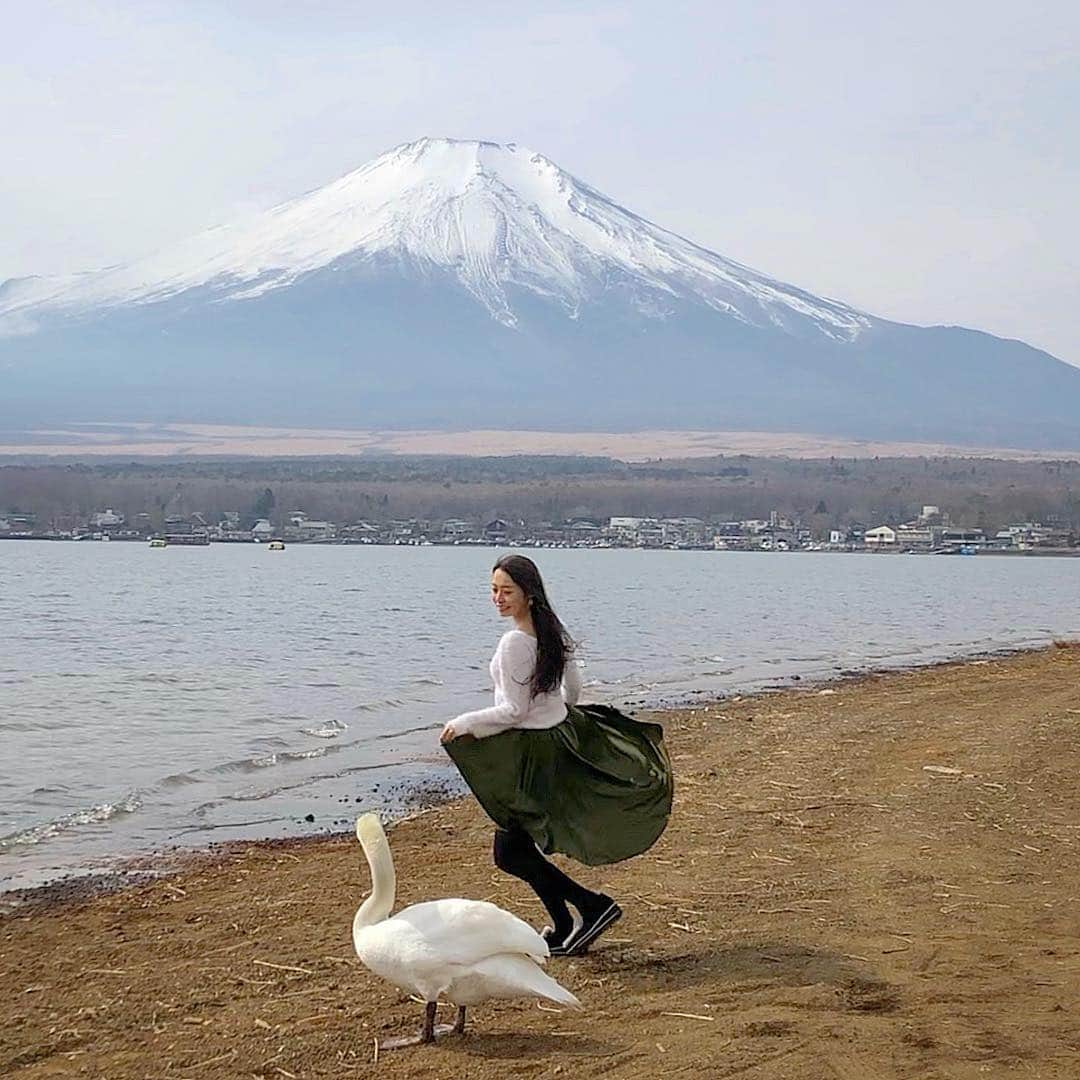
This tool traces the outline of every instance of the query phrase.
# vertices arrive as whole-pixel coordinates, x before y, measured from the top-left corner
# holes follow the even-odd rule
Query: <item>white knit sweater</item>
[[[510,728],[543,729],[554,727],[566,718],[566,707],[577,703],[581,690],[581,674],[577,661],[567,660],[560,689],[530,698],[530,685],[536,663],[537,642],[535,638],[521,630],[513,629],[504,634],[499,642],[490,665],[490,671],[494,686],[494,706],[461,714],[452,721],[456,734],[482,738],[497,734]]]

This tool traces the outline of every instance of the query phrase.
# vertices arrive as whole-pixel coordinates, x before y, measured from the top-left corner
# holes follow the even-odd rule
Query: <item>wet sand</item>
[[[363,970],[352,954],[349,922],[369,883],[358,845],[351,836],[243,845],[191,859],[177,875],[110,894],[51,892],[0,920],[0,1075],[20,1077],[425,1077],[738,1077],[746,1080],[1030,1077],[1074,1079],[1080,1070],[1080,650],[1076,645],[767,695],[656,715],[665,723],[678,782],[675,814],[665,838],[643,858],[581,875],[619,898],[626,914],[586,957],[551,961],[550,971],[582,999],[583,1013],[558,1012],[527,1002],[477,1007],[466,1036],[374,1057],[375,1040],[418,1028],[421,1007]],[[489,825],[472,801],[434,807],[392,830],[401,904],[453,894],[491,899],[537,923],[540,915],[527,889],[491,868]]]

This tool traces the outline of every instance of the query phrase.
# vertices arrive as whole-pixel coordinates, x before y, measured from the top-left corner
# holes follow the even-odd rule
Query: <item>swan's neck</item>
[[[377,841],[361,842],[369,867],[372,880],[372,890],[355,915],[353,925],[354,932],[382,921],[389,916],[394,906],[396,890],[396,876],[390,850],[384,837]]]

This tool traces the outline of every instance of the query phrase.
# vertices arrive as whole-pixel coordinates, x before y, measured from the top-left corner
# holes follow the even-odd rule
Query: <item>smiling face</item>
[[[497,569],[492,574],[491,585],[492,599],[501,616],[514,618],[517,622],[527,617],[529,609],[528,597],[505,570]]]

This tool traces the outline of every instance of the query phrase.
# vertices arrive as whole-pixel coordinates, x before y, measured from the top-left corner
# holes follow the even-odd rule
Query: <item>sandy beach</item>
[[[582,876],[619,898],[626,914],[586,957],[551,961],[550,972],[581,997],[582,1013],[561,1012],[529,1002],[476,1007],[466,1035],[375,1057],[376,1040],[417,1029],[421,1007],[363,970],[351,951],[350,921],[368,886],[367,869],[353,836],[241,845],[191,859],[179,874],[112,894],[81,896],[54,890],[0,918],[0,1075],[17,1077],[208,1078],[425,1077],[738,1077],[742,1080],[1076,1078],[1080,1069],[1080,647],[1062,645],[1039,652],[884,675],[652,715],[664,722],[677,776],[676,810],[665,838],[644,857]],[[524,887],[490,865],[490,824],[469,800],[431,808],[390,832],[399,878],[399,904],[452,895],[490,899],[537,923],[539,907]]]

